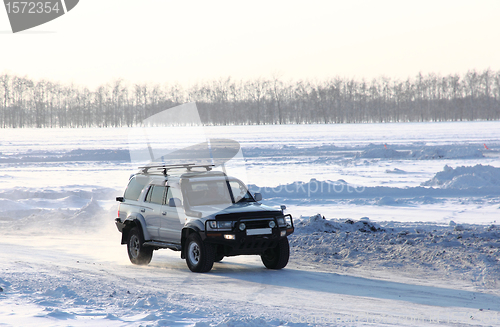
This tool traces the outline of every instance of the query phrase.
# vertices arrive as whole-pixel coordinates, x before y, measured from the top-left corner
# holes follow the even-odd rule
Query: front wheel
[[[186,243],[185,256],[187,265],[192,272],[207,272],[212,269],[215,258],[215,253],[213,245],[202,241],[200,236],[196,232],[189,235]]]
[[[149,247],[144,247],[143,244],[144,242],[142,234],[138,228],[134,227],[129,231],[127,245],[127,249],[129,258],[132,263],[138,265],[145,265],[149,264],[152,258],[153,252],[153,248]]]
[[[285,237],[278,242],[278,245],[274,248],[267,249],[261,256],[261,259],[266,268],[271,269],[280,269],[284,268],[287,264],[289,260],[289,243],[287,238]]]

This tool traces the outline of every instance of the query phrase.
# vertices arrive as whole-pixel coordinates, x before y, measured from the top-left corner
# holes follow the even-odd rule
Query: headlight
[[[209,221],[209,226],[211,229],[218,230],[231,230],[233,222],[231,221]]]
[[[220,221],[216,222],[218,223],[218,228],[221,229],[232,229],[232,221]]]
[[[270,221],[269,222],[269,226],[270,228],[274,228],[276,225],[276,223],[272,220]]]
[[[240,223],[239,225],[239,229],[242,231],[245,230],[246,226],[244,223]]]
[[[278,217],[277,220],[279,226],[286,226],[285,218],[283,217]]]

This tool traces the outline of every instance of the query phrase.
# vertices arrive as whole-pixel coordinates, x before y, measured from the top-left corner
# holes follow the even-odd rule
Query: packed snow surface
[[[500,325],[500,220],[500,122],[459,123],[258,126],[206,127],[206,136],[236,139],[241,144],[245,167],[233,173],[249,184],[252,191],[262,193],[266,204],[287,206],[287,213],[293,214],[296,230],[290,237],[291,255],[289,266],[280,271],[271,271],[264,268],[258,256],[225,257],[209,274],[192,274],[178,253],[167,250],[156,251],[150,266],[131,266],[113,221],[116,214],[115,196],[121,196],[130,174],[135,172],[134,151],[142,151],[144,144],[130,137],[130,129],[9,129],[0,131],[0,225],[3,232],[0,257],[0,325],[15,326],[295,326],[318,325],[360,326],[369,325]],[[149,141],[153,148],[178,149],[200,140],[189,128],[174,127],[174,133],[182,136],[182,140],[154,138]]]

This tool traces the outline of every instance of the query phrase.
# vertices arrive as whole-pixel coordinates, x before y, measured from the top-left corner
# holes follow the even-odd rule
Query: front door
[[[185,223],[181,222],[183,209],[180,203],[176,203],[180,206],[174,207],[176,206],[170,207],[169,204],[174,197],[171,188],[167,186],[167,194],[165,203],[162,207],[161,218],[162,216],[160,227],[160,238],[165,241],[175,243],[180,243],[181,239],[181,232]]]

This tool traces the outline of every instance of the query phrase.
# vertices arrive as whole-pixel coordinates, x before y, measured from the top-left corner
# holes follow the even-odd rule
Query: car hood
[[[238,203],[234,204],[229,207],[226,208],[217,214],[243,213],[256,212],[271,212],[279,214],[281,214],[281,210],[265,205],[259,203],[253,202],[245,202],[241,203]]]
[[[203,217],[210,218],[214,218],[217,216],[221,218],[225,216],[229,218],[230,216],[236,217],[248,215],[257,215],[264,214],[267,216],[276,216],[282,214],[281,210],[265,205],[255,202],[245,202],[241,203],[238,203],[223,207],[211,206],[202,206],[192,207],[192,209],[203,213]]]

